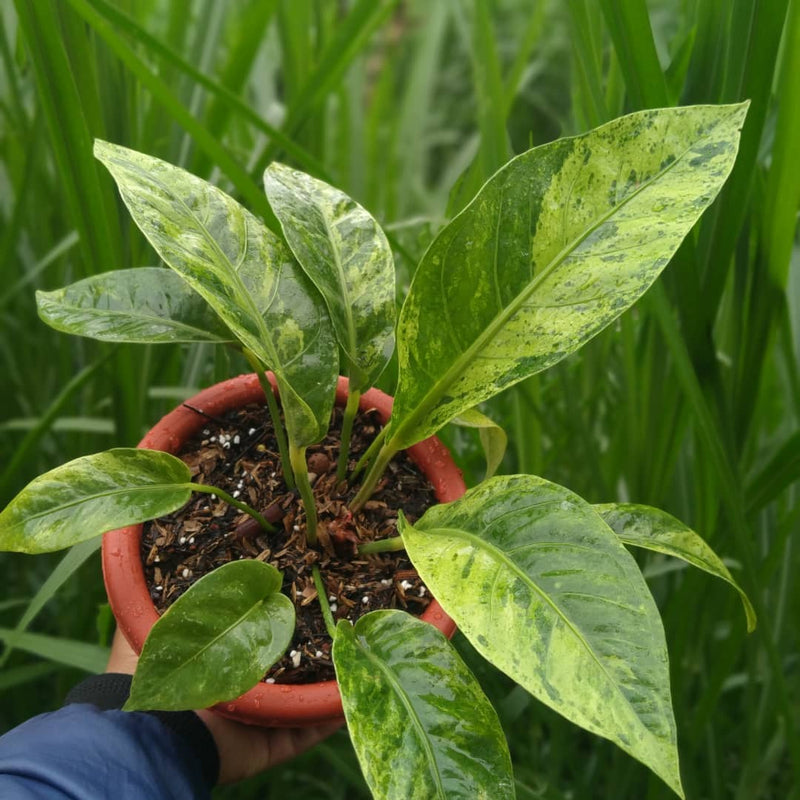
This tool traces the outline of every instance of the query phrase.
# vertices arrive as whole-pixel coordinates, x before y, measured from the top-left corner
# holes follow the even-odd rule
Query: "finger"
[[[219,783],[231,783],[250,777],[300,754],[337,730],[344,722],[338,721],[308,728],[292,729],[265,729],[238,723],[207,710],[197,712],[209,729],[217,745],[220,761]]]
[[[307,728],[274,729],[270,731],[266,731],[269,749],[269,766],[274,766],[289,760],[303,753],[318,743],[331,735],[343,725],[342,721],[337,721]]]

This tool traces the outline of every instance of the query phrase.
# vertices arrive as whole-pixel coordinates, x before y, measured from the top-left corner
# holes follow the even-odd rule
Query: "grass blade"
[[[601,0],[603,14],[614,44],[615,50],[625,77],[625,84],[630,96],[631,103],[635,109],[664,107],[671,104],[664,75],[658,59],[647,7],[644,0],[627,0],[621,3],[610,0]]]
[[[283,127],[284,132],[290,135],[297,130],[317,104],[331,89],[341,77],[346,69],[365,47],[371,35],[388,17],[399,0],[357,0],[322,53],[315,69],[306,81],[288,110],[287,119]],[[260,173],[281,152],[276,143],[270,143],[256,161],[255,171]]]
[[[91,135],[58,24],[59,14],[52,0],[15,0],[19,21],[36,75],[39,101],[50,132],[50,141],[57,164],[66,203],[80,237],[80,245],[87,271],[91,274],[100,271],[117,260],[119,245],[114,234],[118,227],[113,215],[115,206],[108,181],[101,183],[91,152]]]
[[[105,18],[101,16],[87,0],[68,0],[77,13],[93,28],[125,65],[151,93],[169,115],[194,137],[198,144],[214,161],[229,178],[251,208],[260,215],[273,230],[277,230],[277,223],[262,192],[246,171],[230,154],[227,148],[202,124],[192,114],[173,92],[139,57],[131,47],[127,45]]]
[[[216,81],[197,69],[176,50],[153,36],[133,18],[104,0],[90,0],[92,5],[102,17],[143,45],[150,52],[176,68],[194,83],[207,89],[213,99],[212,109],[208,112],[205,128],[214,136],[219,137],[224,127],[224,122],[230,112],[234,112],[275,142],[300,165],[309,172],[328,180],[327,171],[323,164],[310,153],[265,120],[221,81]],[[214,162],[210,155],[199,160],[195,170],[202,175]],[[242,68],[236,60],[231,60],[238,70]],[[238,75],[233,81],[238,84],[241,79]]]
[[[0,496],[5,499],[15,484],[20,482],[20,468],[28,458],[32,450],[47,432],[66,404],[81,387],[88,382],[98,368],[104,363],[108,356],[94,361],[83,369],[66,384],[39,419],[35,427],[29,430],[0,475]]]
[[[100,547],[101,541],[100,536],[71,547],[53,570],[29,603],[14,629],[17,633],[24,632],[43,608],[56,594],[61,587]],[[0,670],[6,664],[13,650],[13,645],[8,643],[0,659]]]
[[[50,675],[58,669],[58,665],[54,663],[37,663],[17,667],[3,671],[0,675],[0,692],[6,691],[28,682]]]
[[[109,648],[74,640],[47,635],[0,628],[0,639],[9,647],[13,647],[57,663],[73,667],[97,674],[104,671],[109,655]]]

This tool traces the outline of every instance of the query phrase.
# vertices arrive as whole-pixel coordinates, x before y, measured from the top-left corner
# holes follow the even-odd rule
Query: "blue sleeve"
[[[204,777],[202,761],[186,740],[151,714],[100,709],[92,705],[81,703],[67,706],[57,711],[37,716],[0,737],[0,797],[18,800],[194,800],[210,799],[210,788]]]

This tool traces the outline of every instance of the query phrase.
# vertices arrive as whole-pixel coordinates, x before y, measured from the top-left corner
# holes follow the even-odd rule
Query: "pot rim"
[[[143,525],[139,524],[107,532],[102,540],[102,566],[107,595],[118,626],[136,653],[140,653],[146,637],[158,616],[147,587],[140,552]],[[215,705],[214,711],[246,723],[272,727],[299,727],[344,718],[337,681],[333,680],[309,684],[268,684],[261,682],[237,699]],[[229,410],[255,402],[263,402],[263,391],[256,375],[252,373],[234,377],[203,390],[167,414],[147,433],[138,446],[176,453],[184,442],[207,423],[193,408],[216,417]],[[407,449],[407,453],[431,482],[439,502],[449,502],[463,495],[466,489],[462,476],[444,445],[434,436]],[[377,389],[370,389],[360,397],[360,410],[375,409],[384,425],[390,416],[393,398]],[[456,626],[434,598],[421,616],[451,638]],[[347,400],[348,380],[340,376],[336,392],[336,403],[343,404]],[[276,384],[272,373],[266,373],[274,389]]]

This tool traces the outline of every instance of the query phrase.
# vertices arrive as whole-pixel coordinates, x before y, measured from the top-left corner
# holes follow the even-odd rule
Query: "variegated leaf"
[[[486,460],[486,472],[485,479],[493,477],[502,462],[507,446],[507,434],[503,428],[487,416],[475,409],[467,409],[453,419],[452,424],[467,428],[477,429]]]
[[[395,306],[395,283],[392,251],[380,226],[368,212],[343,192],[302,172],[274,162],[264,172],[264,183],[267,196],[288,243],[298,261],[324,297],[341,347],[345,355],[351,389],[361,391],[371,386],[387,363],[394,346]]]
[[[697,219],[718,194],[734,163],[747,103],[736,105],[675,108],[642,111],[620,118],[582,136],[562,139],[517,156],[490,178],[469,206],[441,231],[422,259],[403,307],[398,327],[399,379],[389,437],[391,450],[401,449],[432,434],[453,417],[511,385],[550,366],[577,349],[632,305],[659,275]]]
[[[497,716],[477,681],[445,636],[431,625],[396,610],[374,611],[359,619],[354,627],[343,619],[336,629],[333,656],[348,728],[363,772],[375,800],[510,800],[515,794],[508,747]]]
[[[298,447],[318,441],[327,430],[338,369],[338,358],[334,334],[322,299],[283,243],[258,219],[221,190],[179,168],[152,157],[99,140],[95,142],[95,154],[110,171],[133,218],[163,260],[208,302],[235,336],[276,374],[290,440]]]
[[[112,271],[89,277],[55,291],[36,291],[36,299],[40,318],[56,330],[106,341],[142,343],[189,342],[230,342],[236,340],[206,301],[177,274],[167,268],[144,267]]]
[[[117,448],[75,459],[37,477],[18,494],[0,514],[0,550],[39,553],[62,549],[114,529],[138,523],[170,513],[185,504],[191,496],[191,472],[184,462],[168,453],[136,448]]]
[[[624,544],[642,548],[676,557],[729,583],[740,595],[747,621],[748,633],[756,628],[756,614],[749,599],[722,561],[700,536],[673,516],[659,509],[637,504],[603,504],[593,506]]]
[[[675,724],[671,707],[668,662],[665,637],[659,613],[634,559],[590,505],[569,490],[534,476],[518,475],[490,479],[452,503],[431,507],[413,527],[402,519],[398,525],[408,554],[427,586],[478,651],[540,700],[583,728],[606,737],[648,766],[681,796]]]

